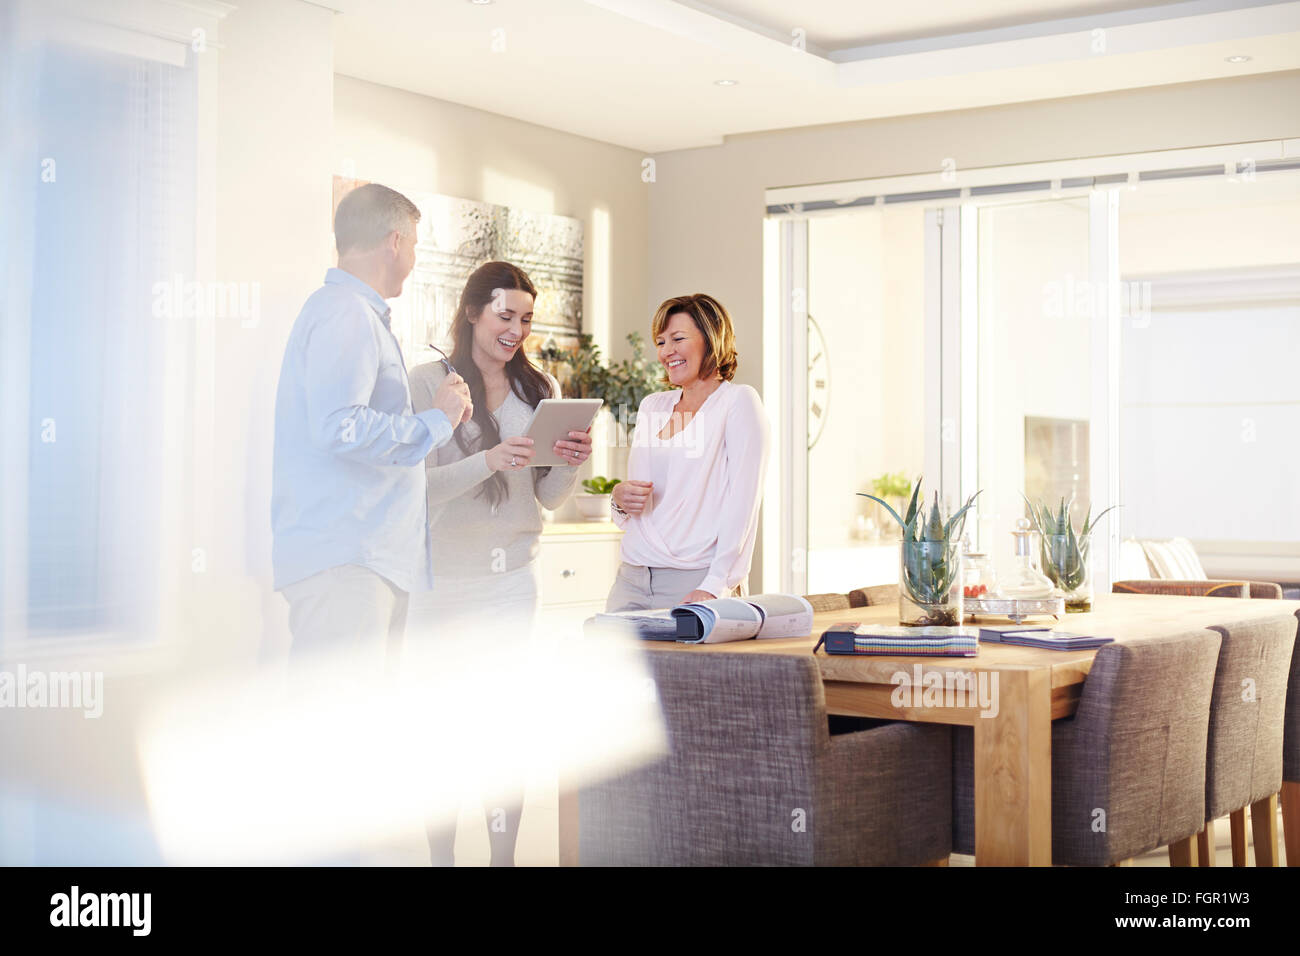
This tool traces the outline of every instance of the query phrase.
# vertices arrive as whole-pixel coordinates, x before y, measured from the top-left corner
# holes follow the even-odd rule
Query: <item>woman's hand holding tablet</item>
[[[528,466],[534,456],[534,444],[531,438],[520,436],[505,439],[499,444],[485,453],[486,462],[493,471],[513,471]]]

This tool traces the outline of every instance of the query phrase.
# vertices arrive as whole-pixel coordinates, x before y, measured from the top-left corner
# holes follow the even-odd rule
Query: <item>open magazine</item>
[[[638,611],[598,614],[595,619],[596,624],[616,623],[632,627],[640,637],[653,640],[673,640],[690,643],[718,643],[756,638],[786,638],[811,636],[814,610],[804,598],[785,594],[760,594],[742,598],[723,598],[682,605],[662,611]]]

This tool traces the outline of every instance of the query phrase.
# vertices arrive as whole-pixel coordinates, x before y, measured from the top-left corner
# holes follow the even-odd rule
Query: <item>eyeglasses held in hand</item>
[[[441,357],[440,361],[449,374],[458,374],[452,365],[448,356],[443,350],[429,342],[428,347],[438,353]]]

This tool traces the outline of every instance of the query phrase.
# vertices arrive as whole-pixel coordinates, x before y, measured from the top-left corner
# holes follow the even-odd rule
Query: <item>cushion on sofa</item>
[[[1207,580],[1208,576],[1204,570],[1194,548],[1187,538],[1176,538],[1168,541],[1143,541],[1142,546],[1153,576],[1160,579],[1187,580]]]

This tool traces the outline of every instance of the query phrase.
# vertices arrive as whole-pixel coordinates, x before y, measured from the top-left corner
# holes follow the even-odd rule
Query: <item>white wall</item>
[[[258,283],[261,316],[252,328],[239,321],[216,322],[212,347],[212,458],[199,480],[210,478],[210,504],[206,519],[200,514],[197,546],[206,549],[209,596],[199,621],[204,633],[221,634],[204,652],[248,656],[286,646],[284,601],[270,590],[270,493],[274,398],[284,344],[301,305],[332,264],[330,158],[332,154],[333,64],[332,13],[294,0],[260,0],[231,11],[221,28],[216,156],[215,277],[221,281]]]
[[[584,223],[585,271],[583,310],[584,330],[594,334],[603,351],[620,356],[626,351],[621,332],[611,344],[610,325],[649,334],[646,270],[649,186],[641,181],[642,153],[494,114],[344,76],[335,77],[335,131],[333,165],[335,172],[354,171],[355,177],[418,190],[578,218]]]

